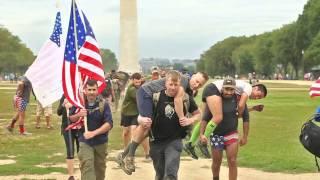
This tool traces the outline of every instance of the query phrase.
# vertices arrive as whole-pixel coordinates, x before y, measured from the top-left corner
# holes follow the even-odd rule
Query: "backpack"
[[[112,93],[112,82],[110,81],[113,81],[109,78],[107,79],[105,79],[106,85],[105,89],[103,89],[103,92],[102,90],[101,95],[105,98],[111,95]]]
[[[314,118],[316,117],[311,117],[313,118],[309,120],[303,124],[301,128],[301,132],[299,138],[301,143],[304,147],[306,149],[315,156],[315,162],[319,172],[320,170],[320,168],[317,160],[317,156],[319,159],[320,155],[320,127],[316,124],[315,123]]]

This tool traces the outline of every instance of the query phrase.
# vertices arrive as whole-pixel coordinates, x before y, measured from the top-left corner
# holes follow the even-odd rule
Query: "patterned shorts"
[[[232,132],[227,134],[223,136],[218,135],[214,134],[211,134],[210,139],[210,143],[212,147],[216,149],[221,150],[225,149],[225,147],[233,143],[238,142],[239,136],[238,131],[234,131]]]
[[[16,95],[14,97],[14,108],[18,110],[19,112],[23,112],[27,110],[26,109],[28,102],[24,99],[23,98]]]

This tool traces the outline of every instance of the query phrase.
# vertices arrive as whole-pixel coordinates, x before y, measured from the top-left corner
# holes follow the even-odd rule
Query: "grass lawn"
[[[263,113],[254,112],[250,114],[250,131],[248,144],[240,149],[238,160],[240,166],[261,169],[267,171],[295,173],[310,172],[316,172],[313,156],[305,150],[300,143],[298,138],[302,124],[315,110],[318,100],[311,100],[308,95],[308,86],[302,86],[283,84],[270,84],[266,85],[270,87],[267,98],[263,100],[249,102],[250,105],[262,103],[266,105]],[[65,151],[64,142],[60,133],[60,117],[54,114],[53,119],[54,130],[46,130],[44,120],[42,118],[42,128],[38,130],[34,128],[35,122],[35,110],[36,106],[32,96],[27,112],[27,130],[34,134],[29,137],[18,136],[17,129],[13,136],[6,132],[5,127],[13,116],[12,99],[15,90],[5,89],[0,89],[0,121],[0,159],[11,159],[16,160],[16,164],[6,165],[0,165],[0,175],[28,174],[46,174],[52,172],[66,172],[65,168],[55,167],[46,168],[35,166],[42,164],[53,164],[64,163],[65,159]],[[114,128],[109,137],[110,139],[108,147],[109,151],[114,150],[118,150],[122,148],[121,132],[119,125],[119,114],[114,114]],[[137,155],[142,155],[141,149]],[[57,104],[55,104],[53,109],[56,110]],[[238,129],[242,129],[241,122]],[[287,88],[293,88],[288,91]],[[199,95],[197,100],[199,101]]]

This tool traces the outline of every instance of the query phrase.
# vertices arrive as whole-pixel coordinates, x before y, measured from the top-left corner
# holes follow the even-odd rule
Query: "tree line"
[[[3,75],[11,73],[15,74],[20,75],[24,74],[28,68],[33,62],[37,58],[33,53],[30,48],[29,48],[20,40],[18,36],[14,36],[9,30],[2,26],[0,26],[0,75]],[[109,72],[112,69],[117,69],[118,65],[117,59],[115,55],[111,50],[107,49],[100,49],[101,54],[105,72]]]
[[[304,73],[309,72],[311,68],[320,64],[320,0],[309,0],[304,7],[303,13],[299,16],[297,20],[278,29],[258,35],[234,37],[230,37],[216,43],[203,53],[197,63],[197,71],[206,71],[210,76],[223,75],[245,75],[251,72],[255,72],[270,78],[274,73],[289,74],[294,78],[300,78]]]

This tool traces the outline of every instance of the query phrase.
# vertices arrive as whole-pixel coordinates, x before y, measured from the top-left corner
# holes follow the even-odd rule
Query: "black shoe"
[[[75,180],[74,176],[69,176],[68,180]]]
[[[199,141],[198,144],[198,146],[201,152],[205,157],[205,158],[209,158],[207,159],[211,158],[211,156],[207,147],[207,144],[204,144]]]
[[[196,153],[195,154],[195,149],[191,144],[191,142],[189,142],[185,144],[183,148],[186,153],[187,151],[187,155],[188,154],[194,159],[198,159],[198,157]]]

